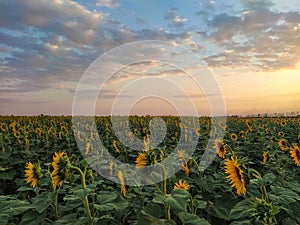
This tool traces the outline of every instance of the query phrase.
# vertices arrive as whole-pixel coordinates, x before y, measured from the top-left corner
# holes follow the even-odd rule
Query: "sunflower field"
[[[275,224],[290,225],[300,224],[300,116],[282,117],[228,117],[225,124],[213,124],[224,131],[224,138],[214,138],[211,131],[213,120],[208,117],[202,117],[195,119],[187,119],[194,128],[191,133],[186,132],[180,117],[170,116],[160,116],[166,122],[166,135],[157,147],[151,148],[149,137],[153,131],[149,128],[149,123],[154,116],[129,116],[128,121],[131,133],[125,134],[125,139],[133,142],[137,138],[144,143],[141,151],[136,151],[125,145],[118,139],[113,128],[111,116],[95,117],[97,135],[91,125],[84,120],[75,126],[80,126],[81,130],[75,129],[71,116],[40,116],[0,116],[0,224],[20,224],[25,225],[36,224],[80,224],[123,225],[127,224],[144,225],[174,225],[178,224],[191,225],[271,225]],[[94,146],[94,142],[101,141],[110,154],[121,162],[133,165],[138,170],[143,170],[146,166],[159,164],[174,151],[182,135],[184,142],[189,143],[191,135],[198,137],[193,156],[188,157],[188,149],[182,148],[176,153],[176,159],[181,165],[180,170],[171,176],[155,184],[130,186],[126,184],[136,178],[127,175],[112,161],[108,161],[105,173],[109,176],[115,174],[119,182],[114,182],[102,176],[93,169],[86,160],[95,150],[100,159],[105,154],[103,149]],[[200,162],[206,148],[217,156],[205,170],[201,170]],[[213,144],[209,145],[208,140],[213,138]],[[117,124],[118,129],[122,130],[122,124]],[[84,151],[80,151],[78,144],[79,142]]]

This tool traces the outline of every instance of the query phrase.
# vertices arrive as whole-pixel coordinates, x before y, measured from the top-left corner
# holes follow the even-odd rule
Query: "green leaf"
[[[138,217],[137,224],[138,225],[176,225],[176,222],[172,220],[169,220],[156,218],[152,216],[143,210],[142,209]]]
[[[164,204],[165,195],[164,197],[163,193],[159,192],[158,192],[154,193],[154,195],[153,202],[156,203],[160,204]]]
[[[197,200],[195,201],[196,209],[205,209],[207,206],[207,201],[201,200]]]
[[[112,192],[104,191],[97,194],[97,202],[101,204],[104,204],[112,202],[116,200],[119,196],[116,193]]]
[[[53,201],[53,194],[50,192],[44,192],[38,195],[33,199],[32,204],[38,213],[42,213],[44,211],[50,206]]]
[[[172,211],[173,210],[176,212],[182,211],[186,212],[187,210],[187,200],[189,193],[183,189],[177,188],[179,189],[174,189],[171,194],[171,195],[165,197],[165,201],[164,199],[165,204],[171,205],[170,206]]]
[[[252,220],[246,220],[242,221],[235,221],[229,224],[232,225],[253,225],[253,224]]]
[[[244,217],[247,217],[252,211],[252,209],[250,207],[250,203],[251,199],[245,199],[235,205],[233,209],[231,209],[230,214],[230,219],[236,220],[234,219],[240,219]]]
[[[187,213],[180,212],[179,215],[179,217],[183,224],[188,225],[210,225],[210,223],[206,220],[202,218],[200,218],[196,215]]]
[[[26,186],[22,186],[18,189],[16,190],[19,191],[31,191],[34,189],[31,187]]]
[[[276,176],[272,173],[269,173],[265,174],[262,178],[258,179],[257,178],[257,183],[259,187],[261,187],[266,186],[271,184],[276,180]]]
[[[24,212],[33,208],[34,208],[29,202],[13,199],[14,200],[5,201],[1,201],[0,204],[0,220],[6,221],[11,217],[18,215]]]
[[[295,192],[289,189],[282,187],[271,187],[272,190],[270,194],[269,195],[270,200],[279,204],[288,205],[294,202],[299,202],[300,200],[300,196]]]
[[[66,224],[79,225],[83,224],[84,221],[86,225],[87,224],[87,220],[86,218],[84,219],[85,221],[80,220],[76,219],[77,215],[74,213],[70,214],[69,214],[60,218],[53,223],[53,225],[62,225]]]
[[[45,216],[45,214],[39,214],[37,211],[33,210],[27,210],[22,217],[22,219],[19,224],[20,225],[42,225],[51,224],[49,223],[48,223],[44,220]]]
[[[289,218],[285,218],[282,222],[282,225],[298,225],[297,221],[296,221],[293,219]]]

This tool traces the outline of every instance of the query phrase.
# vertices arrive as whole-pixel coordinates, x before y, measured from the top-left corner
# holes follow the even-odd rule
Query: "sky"
[[[0,115],[36,115],[40,114],[59,115],[72,115],[74,101],[91,102],[93,113],[99,115],[122,114],[154,114],[193,115],[195,111],[200,115],[212,115],[212,111],[217,114],[243,115],[300,111],[300,0],[172,0],[168,1],[156,0],[12,0],[0,2]],[[85,74],[94,74],[95,78],[85,85],[81,85]],[[82,114],[89,107],[82,104]],[[160,42],[159,47],[151,43]],[[200,63],[192,60],[196,56]],[[80,100],[76,99],[80,91]]]

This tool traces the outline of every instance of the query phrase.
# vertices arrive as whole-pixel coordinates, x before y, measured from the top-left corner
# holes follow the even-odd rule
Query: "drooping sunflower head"
[[[297,166],[300,166],[300,149],[298,145],[293,145],[290,149],[290,154],[294,161]]]
[[[284,135],[284,133],[280,131],[278,132],[278,136],[279,136],[283,137]]]
[[[177,188],[183,189],[187,191],[189,188],[189,184],[185,181],[179,180],[178,182],[174,184],[174,189],[179,189]]]
[[[268,157],[267,152],[263,152],[263,163],[266,163]]]
[[[85,150],[85,155],[88,155],[91,149],[91,143],[89,141],[86,143]]]
[[[276,137],[274,136],[273,135],[270,139],[271,142],[276,142]]]
[[[147,164],[147,158],[146,153],[143,153],[139,152],[138,156],[135,161],[136,165],[136,168],[142,168],[146,166]]]
[[[127,189],[126,189],[124,177],[122,172],[121,169],[118,173],[118,177],[121,183],[121,193],[122,193],[125,198],[127,194]]]
[[[221,139],[217,138],[214,142],[215,146],[214,144],[214,148],[215,148],[217,153],[220,158],[225,158],[226,150],[226,146],[225,144]]]
[[[247,136],[247,132],[242,130],[241,132],[240,130],[240,135],[244,140]]]
[[[248,119],[247,118],[245,122],[249,130],[252,131],[253,127],[252,129],[252,124],[250,120]]]
[[[282,151],[284,151],[288,149],[288,145],[286,140],[284,139],[280,139],[278,142],[278,144]]]
[[[182,149],[180,149],[177,153],[178,158],[183,162],[187,162],[186,161],[185,151]]]
[[[239,138],[238,137],[237,135],[233,133],[232,135],[231,133],[231,140],[235,141]]]
[[[30,183],[31,181],[31,185],[33,188],[36,187],[38,180],[42,178],[43,174],[42,176],[41,168],[39,162],[38,163],[34,163],[28,162],[25,167],[26,168],[25,173],[25,175],[27,183]]]
[[[70,173],[70,169],[71,165],[68,156],[64,153],[66,152],[55,152],[55,155],[53,156],[53,160],[52,164],[53,170],[51,174],[50,175],[52,182],[53,188],[56,189],[56,187],[60,187],[62,185],[63,181],[69,177]]]
[[[36,132],[41,139],[42,136],[42,132],[41,128],[37,127],[36,130]]]
[[[267,128],[265,128],[265,133],[268,134],[269,134],[269,129]]]
[[[241,165],[239,164],[238,159],[237,157],[232,156],[231,159],[226,159],[224,164],[225,172],[225,173],[229,175],[225,177],[230,179],[230,181],[231,187],[235,188],[237,192],[238,195],[244,195],[246,194],[245,179],[244,173],[242,169],[241,170]]]

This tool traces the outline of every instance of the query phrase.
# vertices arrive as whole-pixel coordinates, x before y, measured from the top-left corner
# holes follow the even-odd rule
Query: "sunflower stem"
[[[54,202],[54,206],[56,218],[57,220],[59,218],[58,203],[58,190],[55,190]]]
[[[85,175],[81,169],[75,166],[71,166],[70,168],[75,170],[80,173],[81,178],[82,186],[84,193],[84,197],[83,202],[86,209],[86,211],[88,218],[89,224],[92,225],[93,223],[93,219],[91,215],[91,211],[90,211],[88,199],[85,191],[86,189],[86,184]]]
[[[164,181],[163,182],[163,188],[164,196],[168,195],[167,194],[167,181],[165,168],[166,167],[162,166],[163,170]],[[169,214],[171,214],[170,211],[170,205],[168,204],[166,204],[165,207],[167,220],[170,220],[171,215]]]
[[[268,203],[269,203],[269,199],[267,193],[266,186],[264,185],[260,187],[260,188],[262,195],[262,199],[263,199]],[[252,174],[255,178],[260,179],[262,179],[262,177],[260,173],[254,169],[249,169],[250,174],[252,171]]]

